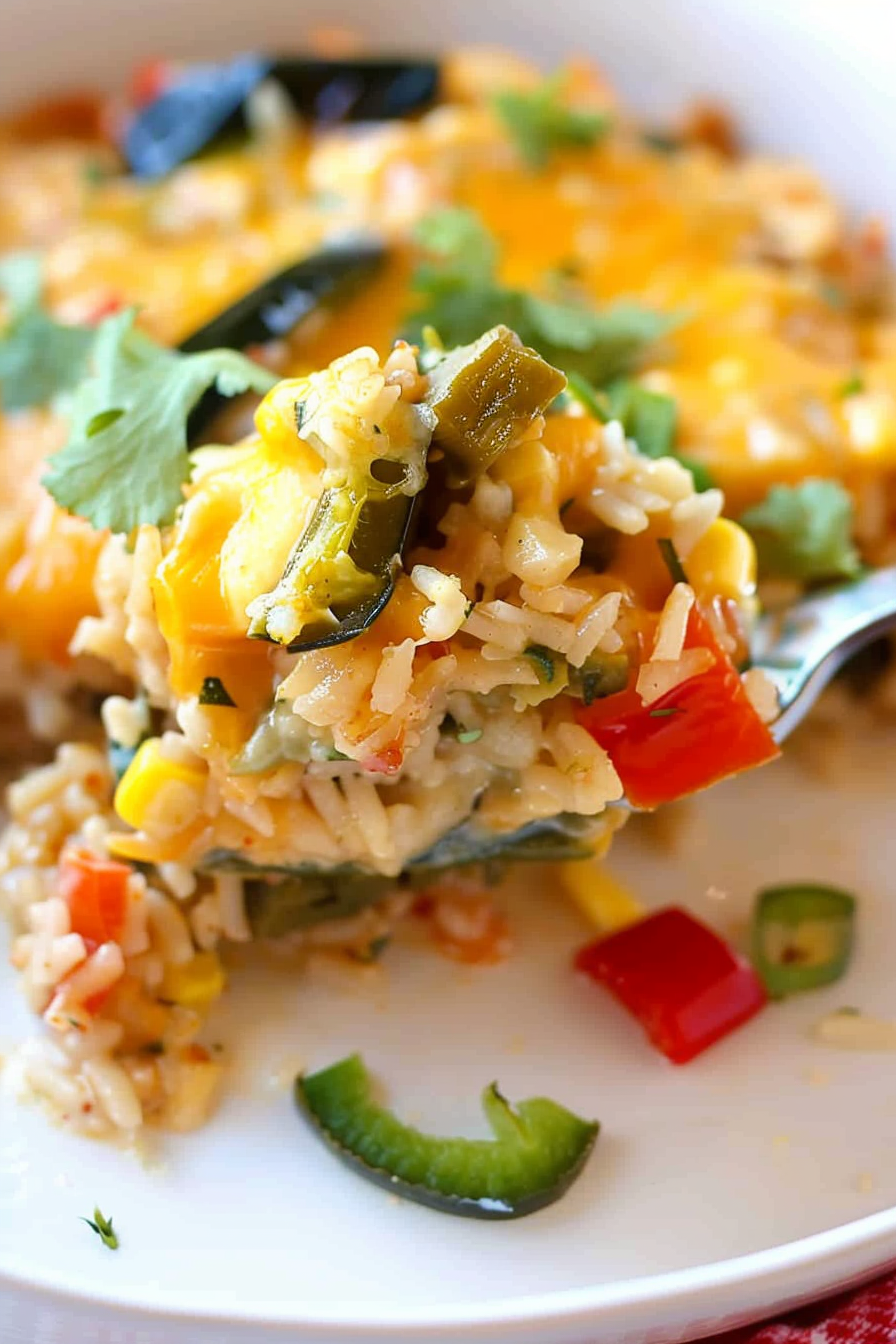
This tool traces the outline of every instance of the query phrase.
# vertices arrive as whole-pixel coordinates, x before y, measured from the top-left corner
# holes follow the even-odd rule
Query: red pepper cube
[[[752,706],[737,669],[719,645],[705,616],[694,606],[689,616],[684,648],[706,648],[714,659],[710,669],[684,682],[647,707],[634,687],[575,708],[576,721],[606,750],[618,774],[628,801],[638,808],[650,809],[693,793],[727,777],[773,760],[780,752],[770,732]]]
[[[603,985],[638,1019],[653,1044],[674,1063],[684,1064],[756,1014],[766,1004],[767,994],[763,983],[748,962],[740,957],[713,931],[681,908],[669,907],[584,947],[576,956],[575,967]]]

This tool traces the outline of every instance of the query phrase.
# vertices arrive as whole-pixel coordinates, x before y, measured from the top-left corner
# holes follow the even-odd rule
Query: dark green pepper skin
[[[330,647],[354,639],[372,624],[392,597],[405,549],[410,545],[418,514],[420,497],[397,494],[390,497],[368,497],[362,507],[356,529],[347,553],[363,572],[374,575],[378,583],[374,592],[342,607],[335,603],[332,609],[338,625],[316,630],[311,626],[288,646],[290,652],[306,651]],[[324,491],[308,526],[308,534],[316,525],[323,525],[330,492]]]
[[[445,355],[431,370],[427,402],[435,412],[436,424],[432,442],[444,451],[449,468],[448,485],[461,486],[480,476],[550,405],[567,385],[565,375],[528,347],[507,326],[497,325],[470,345],[458,347]]]
[[[213,851],[205,857],[202,868],[233,871],[246,875],[245,898],[248,919],[255,938],[278,938],[325,921],[349,917],[384,898],[389,892],[401,888],[424,886],[449,869],[514,862],[556,862],[591,858],[592,819],[570,814],[539,820],[511,833],[488,832],[472,819],[454,828],[427,850],[415,857],[400,876],[388,877],[349,862],[327,870],[310,865],[263,869],[228,851]]]
[[[309,58],[278,58],[246,53],[226,63],[191,66],[135,115],[124,136],[123,151],[132,173],[143,178],[160,178],[225,137],[246,134],[248,128],[245,111],[247,97],[267,78],[275,79],[301,117],[321,124],[401,118],[426,109],[437,97],[440,69],[433,61],[374,58],[366,60],[333,60]]]
[[[373,240],[359,240],[349,245],[329,247],[304,258],[265,280],[180,343],[179,350],[186,355],[223,347],[243,350],[285,337],[308,314],[322,305],[337,302],[356,286],[362,284],[382,263],[386,254],[384,247]],[[228,399],[210,388],[190,414],[188,425],[188,440],[193,446]]]
[[[494,1135],[494,1140],[435,1138],[400,1122],[391,1111],[373,1104],[369,1074],[357,1053],[316,1074],[298,1077],[294,1096],[301,1112],[336,1155],[354,1171],[390,1192],[445,1213],[483,1219],[506,1219],[526,1216],[560,1199],[581,1172],[598,1136],[599,1124],[583,1120],[548,1098],[532,1098],[512,1108],[493,1083],[482,1093],[483,1108]]]
[[[271,276],[181,342],[179,348],[182,353],[195,353],[223,347],[245,350],[249,346],[283,338],[289,334],[301,320],[321,304],[335,299],[347,289],[365,280],[382,264],[386,254],[384,246],[372,240],[360,239],[349,244],[328,247],[302,259]]]

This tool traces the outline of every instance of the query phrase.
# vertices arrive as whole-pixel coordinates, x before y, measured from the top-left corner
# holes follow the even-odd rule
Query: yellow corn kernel
[[[584,916],[602,930],[611,931],[636,922],[644,916],[646,911],[639,901],[598,861],[592,860],[566,862],[561,871],[564,886]]]
[[[226,974],[216,953],[212,951],[198,952],[188,963],[167,967],[159,991],[160,998],[201,1013],[205,1012],[224,990],[226,983]]]
[[[165,830],[173,834],[194,820],[205,790],[206,771],[162,756],[160,739],[151,737],[141,745],[117,786],[114,798],[114,807],[120,818],[138,830],[154,819],[162,823]]]
[[[708,600],[717,595],[743,603],[754,594],[756,585],[756,552],[752,540],[743,528],[729,519],[721,518],[715,521],[687,557],[686,569],[689,580],[699,599]]]

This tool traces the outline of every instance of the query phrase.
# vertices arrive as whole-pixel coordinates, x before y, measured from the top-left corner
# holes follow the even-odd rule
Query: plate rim
[[[322,1344],[361,1336],[412,1339],[431,1331],[445,1338],[469,1329],[488,1328],[495,1339],[521,1326],[588,1327],[611,1324],[615,1314],[635,1307],[689,1311],[689,1303],[702,1314],[712,1309],[731,1313],[730,1324],[762,1317],[745,1301],[711,1302],[706,1294],[761,1288],[770,1312],[782,1304],[797,1302],[803,1293],[817,1298],[819,1289],[801,1276],[824,1269],[825,1297],[866,1281],[896,1261],[896,1208],[895,1204],[877,1212],[799,1239],[723,1260],[587,1287],[486,1300],[479,1304],[442,1304],[426,1309],[416,1306],[406,1312],[380,1309],[375,1305],[297,1315],[295,1302],[273,1302],[261,1311],[255,1306],[242,1310],[237,1303],[224,1309],[185,1298],[184,1303],[155,1304],[150,1297],[84,1290],[66,1275],[22,1271],[0,1267],[0,1292],[22,1288],[57,1303],[123,1312],[148,1324],[246,1326],[313,1333]],[[708,1323],[711,1329],[725,1328],[727,1318]],[[850,1258],[863,1251],[870,1253],[857,1265]],[[871,1254],[880,1241],[878,1258]]]

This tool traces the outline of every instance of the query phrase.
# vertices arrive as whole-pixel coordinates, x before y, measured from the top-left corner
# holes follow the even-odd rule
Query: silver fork
[[[854,581],[819,591],[779,611],[761,617],[751,647],[754,664],[762,669],[774,683],[779,695],[780,711],[771,728],[776,741],[782,742],[804,717],[821,692],[845,661],[875,638],[896,626],[896,566],[875,570]]]

